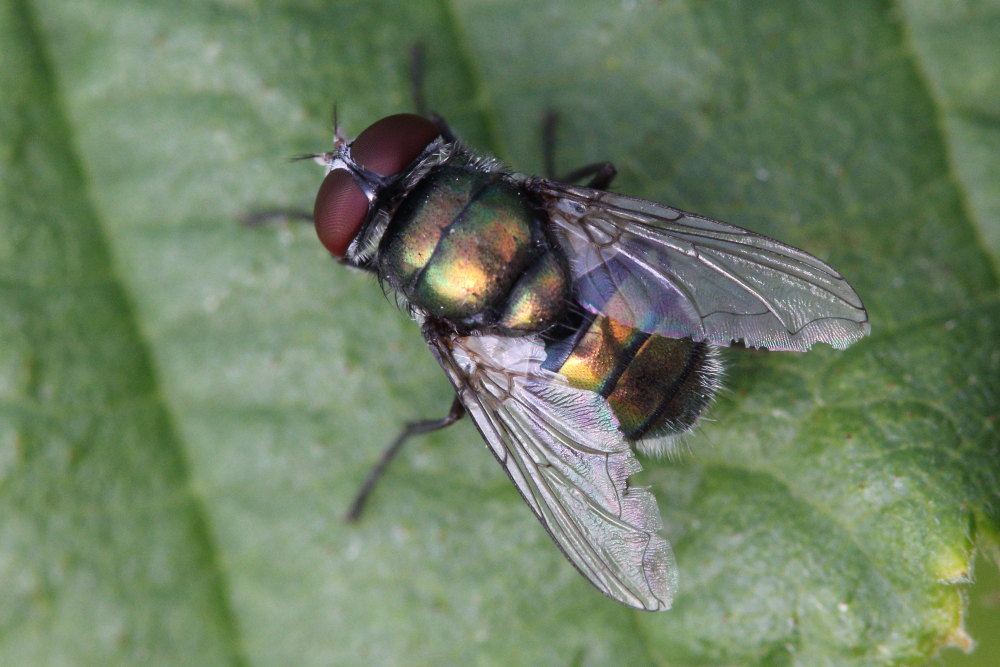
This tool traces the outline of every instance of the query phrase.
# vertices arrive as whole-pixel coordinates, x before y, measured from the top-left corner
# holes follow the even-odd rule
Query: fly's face
[[[376,213],[384,207],[384,201],[411,171],[418,158],[426,158],[441,141],[439,128],[428,119],[412,114],[398,114],[384,118],[370,126],[349,145],[338,132],[334,152],[315,156],[327,166],[327,174],[318,192],[314,207],[314,221],[320,241],[336,257],[357,264],[361,252],[356,243]]]
[[[806,350],[819,341],[842,349],[869,333],[868,315],[854,290],[834,269],[807,253],[740,228],[658,204],[600,190],[510,174],[490,157],[473,154],[459,144],[442,120],[401,113],[376,122],[349,144],[339,134],[333,152],[318,157],[329,169],[315,201],[315,224],[321,242],[344,262],[373,272],[405,301],[468,414],[530,508],[575,567],[604,594],[628,606],[648,610],[668,609],[677,586],[677,571],[669,544],[659,534],[661,519],[651,492],[628,481],[641,467],[631,450],[659,451],[693,425],[710,404],[722,374],[716,348],[735,343],[778,350]]]

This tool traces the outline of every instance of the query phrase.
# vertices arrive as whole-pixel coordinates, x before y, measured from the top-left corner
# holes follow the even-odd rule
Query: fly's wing
[[[532,178],[526,186],[543,200],[559,242],[568,257],[579,301],[587,308],[644,331],[676,338],[687,337],[724,346],[742,340],[747,346],[781,350],[808,350],[814,342],[825,342],[841,350],[871,332],[866,310],[856,292],[833,268],[808,253],[738,227],[651,202],[612,193]]]
[[[646,487],[629,487],[628,478],[642,468],[618,429],[618,423],[606,401],[596,393],[571,387],[562,376],[539,368],[545,351],[538,337],[460,336],[436,333],[425,324],[424,335],[487,444],[531,509],[572,564],[605,595],[627,606],[653,611],[669,609],[677,583],[677,572],[670,544],[656,532],[663,526],[654,496]]]

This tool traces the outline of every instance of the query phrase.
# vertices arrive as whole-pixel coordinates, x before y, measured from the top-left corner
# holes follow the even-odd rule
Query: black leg
[[[426,102],[424,84],[425,58],[425,46],[421,43],[416,43],[411,47],[410,58],[411,96],[414,107],[418,114],[428,117],[428,111],[426,107]]]
[[[259,226],[285,220],[292,220],[298,222],[313,222],[313,215],[306,211],[294,209],[266,209],[252,212],[240,217],[241,224],[250,227]]]
[[[451,128],[450,126],[441,116],[434,112],[431,112],[424,115],[435,124],[439,130],[443,139],[447,142],[452,143],[457,141],[457,136]]]
[[[426,49],[422,43],[416,43],[411,47],[410,58],[411,98],[415,109],[417,113],[431,120],[438,128],[446,142],[457,142],[457,137],[451,128],[441,116],[434,112],[428,110],[426,102],[425,81],[425,59]]]
[[[555,165],[556,137],[556,127],[558,123],[558,113],[552,110],[545,112],[542,123],[542,137],[543,165],[545,177],[554,180],[561,180],[556,177]]]
[[[445,428],[459,420],[465,413],[464,407],[456,395],[448,415],[440,419],[408,423],[399,435],[382,454],[379,460],[370,471],[345,515],[345,520],[349,522],[357,521],[370,495],[389,464],[401,450],[403,445],[411,436],[428,433]]]
[[[605,190],[610,186],[617,174],[617,170],[611,162],[600,162],[584,166],[571,172],[558,180],[564,182],[571,183],[587,176],[594,175],[585,187],[601,190]]]
[[[587,183],[587,187],[602,190],[608,189],[618,172],[611,162],[600,162],[587,165],[562,176],[555,176],[556,129],[558,122],[558,114],[550,109],[543,117],[542,134],[543,162],[546,178],[557,180],[564,183],[573,183],[587,176],[592,176],[591,180]]]

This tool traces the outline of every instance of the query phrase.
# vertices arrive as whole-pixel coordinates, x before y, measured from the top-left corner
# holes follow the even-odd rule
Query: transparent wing
[[[629,487],[628,478],[642,468],[618,429],[618,423],[605,400],[595,393],[570,387],[561,376],[539,368],[545,350],[537,337],[457,336],[436,333],[425,325],[426,338],[486,442],[522,496],[565,555],[581,573],[605,595],[627,606],[653,611],[669,609],[677,583],[677,570],[669,543],[656,532],[663,526],[653,494],[645,487]]]
[[[672,337],[690,337],[720,345],[741,341],[749,346],[780,350],[808,350],[814,342],[824,342],[843,349],[870,332],[867,312],[855,291],[836,270],[808,253],[738,227],[651,202],[603,191],[566,185],[542,179],[530,179],[526,186],[544,199],[561,245],[569,258],[580,301],[586,307],[647,332]]]

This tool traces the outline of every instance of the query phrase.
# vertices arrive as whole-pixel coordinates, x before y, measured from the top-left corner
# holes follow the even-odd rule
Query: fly
[[[842,350],[870,332],[868,315],[858,295],[837,271],[812,255],[751,231],[660,204],[606,191],[615,169],[606,163],[582,169],[563,181],[514,174],[492,157],[466,148],[440,117],[404,113],[381,118],[350,142],[338,127],[332,151],[314,156],[327,169],[314,206],[314,222],[320,241],[341,262],[371,273],[404,304],[456,391],[455,403],[446,418],[409,425],[375,467],[348,515],[354,519],[383,468],[409,436],[447,426],[467,413],[523,498],[567,558],[602,593],[624,605],[652,612],[669,608],[677,588],[677,569],[655,500],[648,488],[630,486],[629,478],[642,468],[634,454],[666,451],[677,436],[692,428],[714,399],[722,373],[717,348],[736,344],[773,350],[805,351],[818,341]],[[591,175],[588,187],[570,184]]]

